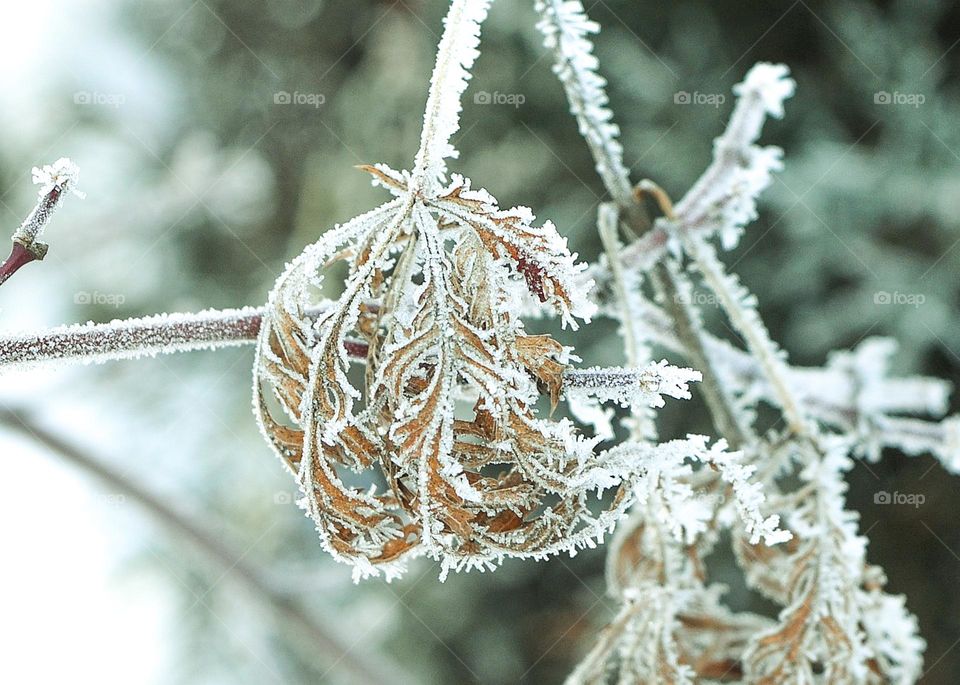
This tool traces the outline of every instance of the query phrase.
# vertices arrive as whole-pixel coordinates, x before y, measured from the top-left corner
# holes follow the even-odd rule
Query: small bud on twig
[[[79,172],[78,167],[67,158],[62,158],[50,165],[33,168],[33,181],[40,186],[38,203],[11,238],[14,243],[9,256],[0,267],[0,285],[27,263],[44,259],[48,250],[48,245],[39,240],[39,236],[62,201],[65,192],[70,191],[82,199],[85,195],[75,188]]]

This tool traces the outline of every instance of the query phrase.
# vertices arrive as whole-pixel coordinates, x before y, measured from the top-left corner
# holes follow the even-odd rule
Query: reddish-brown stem
[[[42,195],[30,213],[13,235],[13,246],[9,256],[0,267],[0,286],[21,268],[32,261],[43,260],[49,247],[38,238],[61,202],[73,176],[69,178],[64,178]],[[39,173],[35,168],[34,173]]]
[[[10,254],[0,267],[0,286],[22,267],[31,262],[40,259],[34,252],[18,242],[14,242]]]

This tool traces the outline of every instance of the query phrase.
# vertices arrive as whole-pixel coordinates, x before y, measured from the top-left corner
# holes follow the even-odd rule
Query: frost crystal
[[[38,193],[42,198],[56,188],[68,190],[82,199],[86,196],[75,187],[79,176],[79,168],[69,158],[60,158],[52,164],[46,165],[40,168],[36,167],[32,168],[33,183],[39,185]]]
[[[461,98],[471,74],[469,70],[479,54],[480,26],[486,17],[491,0],[454,0],[444,22],[445,31],[439,45],[437,61],[431,79],[431,85],[425,112],[419,152],[416,159],[412,182],[416,186],[425,183],[441,184],[446,174],[446,158],[457,158],[458,154],[450,140],[460,127]]]
[[[663,395],[685,400],[691,397],[688,387],[688,383],[702,380],[702,373],[689,369],[670,366],[664,359],[657,363],[651,363],[643,370],[596,368],[578,370],[567,375],[567,395],[573,397],[593,397],[602,402],[615,402],[623,407],[641,406],[660,407],[664,405]]]
[[[588,36],[599,32],[599,25],[587,18],[581,0],[537,0],[535,8],[541,17],[537,25],[544,36],[544,45],[555,53],[554,71],[564,87],[572,113],[576,116],[580,132],[593,152],[599,174],[611,191],[615,201],[622,204],[628,201],[631,193],[627,170],[623,162],[623,148],[618,140],[619,128],[613,121],[605,90],[606,80],[597,73],[598,61],[593,54],[593,46]]]

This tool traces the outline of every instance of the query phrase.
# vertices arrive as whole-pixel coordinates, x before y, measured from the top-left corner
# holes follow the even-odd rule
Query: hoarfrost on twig
[[[39,240],[50,219],[62,202],[65,193],[70,192],[82,199],[85,195],[76,188],[79,170],[73,162],[66,158],[61,158],[52,164],[32,168],[33,182],[39,186],[38,192],[39,198],[34,208],[12,236],[13,244],[9,257],[0,265],[0,286],[26,264],[32,261],[43,260],[48,250],[48,245]]]

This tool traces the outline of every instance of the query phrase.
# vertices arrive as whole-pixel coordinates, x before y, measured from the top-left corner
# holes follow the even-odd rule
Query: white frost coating
[[[587,269],[586,263],[577,261],[578,255],[569,251],[567,239],[559,233],[555,225],[547,219],[540,227],[534,225],[536,217],[528,207],[518,206],[505,210],[500,208],[495,198],[484,189],[472,189],[470,180],[454,173],[451,183],[441,191],[441,196],[430,201],[431,207],[439,211],[441,217],[479,229],[489,234],[503,245],[504,257],[511,258],[511,270],[518,272],[517,283],[529,276],[539,276],[539,282],[533,289],[539,289],[540,302],[552,305],[560,315],[562,324],[574,330],[578,328],[577,319],[589,322],[597,308],[588,296],[593,285],[591,281],[583,282],[583,275]],[[531,297],[530,287],[514,289],[523,294],[524,299]],[[560,285],[563,290],[559,293],[555,285]],[[524,306],[521,301],[516,303],[518,307]]]
[[[534,7],[541,17],[537,25],[544,36],[544,46],[554,52],[555,62],[553,69],[564,87],[571,111],[576,117],[580,132],[590,148],[596,163],[596,169],[615,202],[622,206],[631,203],[631,190],[628,171],[623,162],[623,149],[618,139],[620,131],[613,119],[605,90],[606,80],[597,73],[598,61],[593,52],[593,46],[588,36],[599,32],[599,24],[587,18],[581,0],[537,0]]]
[[[444,22],[444,33],[440,42],[426,107],[419,151],[416,158],[412,175],[412,187],[421,189],[426,185],[440,186],[446,175],[446,158],[457,158],[458,154],[450,140],[460,127],[461,98],[471,75],[469,71],[479,54],[480,25],[486,17],[491,0],[454,0]]]
[[[784,114],[783,101],[795,93],[795,82],[789,78],[789,70],[785,65],[760,62],[755,65],[747,74],[742,82],[733,87],[733,92],[741,98],[755,97],[760,100],[767,114],[776,118],[782,118]]]
[[[794,93],[794,81],[788,78],[789,70],[783,65],[759,63],[749,71],[743,82],[733,88],[738,100],[725,132],[714,141],[714,159],[710,166],[674,209],[680,231],[700,228],[699,233],[719,232],[725,249],[731,249],[736,246],[744,225],[756,218],[756,197],[770,185],[772,172],[782,169],[782,150],[773,146],[761,148],[756,145],[766,116],[782,117],[783,101]]]
[[[53,361],[95,363],[125,359],[134,359],[178,352],[226,347],[253,343],[263,314],[263,308],[246,307],[241,309],[209,310],[193,313],[162,314],[136,319],[115,320],[109,323],[89,323],[64,326],[37,333],[25,333],[0,337],[0,372],[28,367],[36,363]]]
[[[872,649],[877,660],[884,664],[884,671],[889,677],[889,682],[899,685],[909,685],[918,681],[923,671],[923,654],[927,645],[919,635],[918,619],[908,611],[904,595],[890,595],[880,592],[864,592],[860,602],[865,606],[863,626],[869,645]]]
[[[746,682],[760,682],[766,676],[773,682],[802,682],[814,663],[824,664],[823,683],[872,683],[868,676],[871,670],[884,674],[883,682],[913,683],[889,677],[920,657],[903,637],[909,632],[900,618],[893,624],[871,624],[879,619],[889,622],[891,605],[882,599],[883,574],[865,563],[866,539],[857,532],[858,514],[845,510],[846,473],[852,466],[850,436],[822,436],[815,442],[797,443],[797,458],[805,464],[799,475],[806,485],[798,494],[788,513],[791,528],[799,542],[765,566],[757,563],[748,576],[753,583],[760,573],[781,586],[773,596],[784,605],[775,628],[754,635],[743,657]],[[894,640],[909,651],[890,660],[884,654]],[[786,631],[792,631],[790,640],[776,639]]]
[[[601,367],[571,370],[564,375],[564,387],[567,397],[592,397],[602,402],[615,402],[624,407],[645,405],[656,408],[664,406],[663,395],[680,399],[690,399],[688,384],[702,380],[702,374],[696,370],[669,365],[665,359],[659,362],[652,362],[642,369],[607,368]]]
[[[923,643],[901,601],[880,594],[882,579],[866,576],[865,539],[857,533],[857,515],[845,510],[845,471],[850,468],[853,436],[876,432],[882,445],[898,440],[909,449],[933,449],[948,464],[955,464],[960,422],[952,418],[938,425],[887,416],[899,404],[920,411],[943,406],[942,388],[920,379],[902,379],[903,395],[892,399],[883,395],[894,383],[878,365],[880,348],[866,348],[849,368],[795,371],[786,365],[786,355],[771,339],[757,311],[756,299],[725,269],[706,239],[718,234],[723,248],[735,247],[745,224],[757,216],[756,199],[782,165],[781,150],[756,146],[766,116],[782,117],[784,99],[793,94],[794,84],[783,65],[758,64],[734,90],[739,100],[725,133],[715,142],[713,163],[671,213],[628,249],[624,265],[640,272],[655,265],[672,247],[678,260],[682,249],[691,257],[750,349],[745,363],[739,352],[712,338],[706,343],[731,364],[717,374],[738,384],[735,408],[751,421],[756,402],[765,398],[781,408],[788,430],[775,432],[785,447],[771,450],[768,444],[752,445],[750,454],[764,470],[758,481],[776,490],[779,464],[797,464],[805,486],[775,501],[775,507],[787,515],[798,543],[756,562],[742,556],[749,580],[785,607],[774,627],[753,628],[729,658],[742,665],[744,682],[863,683],[873,680],[908,684],[920,677]],[[695,542],[718,510],[692,495],[692,473],[668,462],[659,474],[665,452],[644,456],[647,472],[637,485],[640,524],[628,531],[633,548],[614,570],[632,574],[621,612],[570,681],[603,682],[619,670],[619,682],[683,681],[669,653],[679,627],[665,618],[654,633],[638,635],[652,620],[630,621],[667,592],[672,600],[691,584],[674,587],[684,562],[668,563],[657,529],[666,528],[696,555]],[[761,491],[748,482],[755,468],[738,457],[719,456],[712,465],[730,486],[748,534],[743,544],[784,542],[793,534],[779,529],[779,519],[760,516]],[[557,48],[565,11],[574,39],[585,41],[569,51],[592,74],[597,65],[583,36],[597,28],[584,17],[581,2],[538,1],[550,46]],[[602,176],[609,168],[582,118],[575,74],[560,45],[557,68]],[[591,270],[605,301],[619,283],[601,266]],[[694,649],[690,664],[717,654],[713,649]],[[811,419],[819,419],[842,435],[825,434]],[[593,98],[608,116],[602,91]],[[630,200],[620,203],[622,211],[630,211]],[[650,547],[641,546],[652,528]],[[617,182],[630,185],[625,172]]]
[[[798,435],[804,435],[807,431],[805,414],[789,384],[785,352],[772,340],[757,310],[757,299],[740,282],[736,275],[727,273],[714,248],[700,237],[684,234],[684,249],[693,258],[695,267],[703,276],[705,284],[717,297],[735,330],[743,336],[751,353],[758,361],[769,384],[773,400],[781,408],[792,431]]]
[[[762,539],[768,547],[791,539],[791,532],[779,529],[779,517],[775,515],[765,517],[760,513],[765,501],[762,483],[750,480],[756,467],[743,463],[743,454],[739,452],[728,452],[726,442],[721,440],[709,447],[706,436],[688,435],[686,439],[668,441],[652,447],[627,442],[608,451],[622,461],[635,460],[640,474],[635,489],[639,503],[661,502],[654,512],[660,523],[684,544],[693,544],[704,531],[716,508],[716,502],[696,493],[690,481],[693,471],[690,461],[711,465],[718,470],[722,479],[731,486],[737,510],[754,544]]]
[[[676,245],[672,236],[694,235],[702,239],[719,234],[724,250],[736,247],[745,225],[757,217],[757,198],[771,183],[773,173],[782,169],[782,150],[775,146],[760,147],[756,144],[767,116],[782,116],[784,99],[793,95],[795,84],[788,76],[789,70],[783,65],[760,63],[753,67],[742,82],[733,88],[738,100],[725,131],[714,142],[713,160],[710,165],[674,208],[673,221],[658,220],[653,228],[623,251],[624,266],[642,270],[648,270],[663,257],[671,245]]]
[[[815,418],[837,429],[849,430],[851,416],[856,416],[863,406],[870,406],[874,414],[928,414],[940,417],[946,410],[951,384],[940,379],[927,377],[884,377],[865,384],[857,362],[852,359],[864,353],[863,346],[873,346],[871,337],[852,351],[832,353],[827,367],[805,367],[791,366],[787,368],[789,384],[808,413]],[[704,330],[704,344],[708,354],[715,364],[722,382],[739,395],[746,395],[754,400],[777,401],[757,358]],[[669,317],[635,287],[630,296],[631,317],[652,343],[662,346],[671,352],[682,355],[688,352],[673,331]],[[620,317],[620,309],[608,306],[599,308],[602,316]]]
[[[933,422],[910,418],[875,416],[863,430],[864,456],[874,459],[878,458],[880,448],[889,447],[898,449],[908,455],[915,456],[932,454],[950,474],[960,475],[960,415],[953,415],[939,422]]]
[[[84,198],[85,194],[76,189],[76,185],[79,175],[79,167],[68,158],[61,158],[51,164],[40,167],[33,167],[32,172],[33,183],[39,184],[38,194],[42,197],[58,187],[68,190],[80,198]]]
[[[62,203],[65,192],[71,192],[81,198],[86,196],[75,188],[79,172],[78,167],[66,158],[61,158],[52,164],[39,168],[33,167],[33,182],[39,185],[37,203],[12,236],[13,241],[29,251],[37,259],[43,259],[49,247],[39,240],[50,219]],[[0,277],[0,284],[13,273],[8,272],[5,276]]]
[[[919,377],[889,378],[892,357],[898,347],[896,341],[888,338],[872,337],[864,340],[855,350],[831,353],[827,368],[838,370],[851,381],[848,386],[833,386],[833,396],[838,399],[847,398],[861,421],[869,421],[872,417],[885,413],[923,413],[941,417],[947,410],[950,384],[942,380]]]
[[[612,440],[615,436],[612,421],[614,414],[613,408],[602,406],[597,398],[588,396],[583,393],[567,393],[566,399],[568,408],[575,419],[581,423],[591,426],[596,437],[603,441]]]

